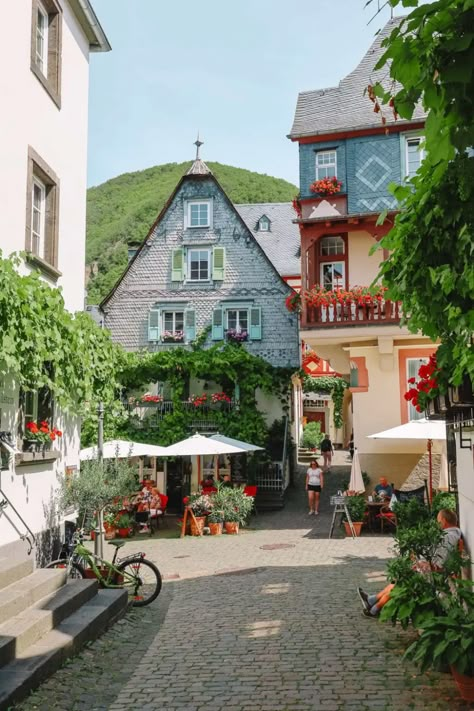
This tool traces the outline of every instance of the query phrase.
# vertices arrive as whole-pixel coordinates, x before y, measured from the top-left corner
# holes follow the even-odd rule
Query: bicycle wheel
[[[46,568],[62,569],[70,567],[69,568],[68,578],[72,579],[81,579],[85,578],[85,572],[83,567],[79,564],[73,561],[71,562],[66,559],[60,559],[55,561],[54,561],[47,565]]]
[[[123,583],[123,587],[129,591],[129,596],[133,606],[144,606],[150,604],[159,595],[162,585],[162,580],[161,575],[157,567],[152,563],[139,557],[125,561],[116,567],[124,574]]]

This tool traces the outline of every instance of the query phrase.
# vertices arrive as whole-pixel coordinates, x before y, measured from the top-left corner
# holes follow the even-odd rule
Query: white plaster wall
[[[2,98],[2,113],[0,121],[0,193],[3,197],[0,215],[0,247],[5,255],[25,249],[26,191],[28,145],[32,146],[57,175],[60,181],[59,214],[59,270],[63,273],[57,284],[62,287],[67,307],[72,311],[84,309],[84,277],[85,243],[87,136],[88,113],[88,43],[66,1],[61,3],[64,10],[62,26],[61,109],[57,107],[30,68],[31,16],[31,3],[25,0],[9,3],[5,9],[7,25],[15,31],[5,32],[0,47],[1,66],[5,69],[0,75],[0,94]]]
[[[471,448],[461,448],[459,431],[456,432],[456,456],[457,466],[456,466],[458,489],[460,524],[468,553],[472,556],[474,552],[474,432],[471,428],[470,432],[463,430],[463,440],[471,440]],[[474,576],[474,564],[472,567],[472,573]]]
[[[257,390],[256,395],[257,408],[264,414],[266,423],[270,426],[274,421],[282,418],[284,414],[279,398],[274,395],[266,393],[261,390]]]
[[[375,242],[374,238],[366,232],[355,232],[349,233],[348,240],[348,267],[349,271],[348,278],[349,287],[360,286],[369,286],[374,280],[378,274],[380,262],[382,261],[382,253],[381,249],[369,257],[369,250],[374,246]]]
[[[0,489],[35,534],[39,533],[59,523],[63,517],[54,505],[55,494],[66,471],[66,467],[73,466],[79,467],[79,451],[80,445],[79,418],[58,411],[53,424],[63,432],[63,437],[56,440],[52,447],[60,452],[60,458],[53,462],[16,467],[12,459],[8,470],[0,471]],[[6,380],[3,386],[1,400],[12,399],[14,404],[0,403],[1,413],[0,429],[15,433],[18,428],[18,389],[11,380]],[[0,515],[0,547],[18,540],[18,536],[26,532],[25,526],[9,504]]]

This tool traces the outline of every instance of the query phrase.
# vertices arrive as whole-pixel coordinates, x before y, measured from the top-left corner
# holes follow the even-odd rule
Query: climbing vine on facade
[[[325,392],[330,394],[334,405],[333,421],[336,429],[340,429],[343,425],[343,408],[344,392],[348,387],[348,383],[344,378],[336,376],[332,377],[324,376],[313,377],[305,374],[302,379],[303,392]]]
[[[115,375],[124,356],[122,350],[113,345],[107,333],[99,328],[86,313],[71,314],[65,307],[61,289],[49,288],[36,271],[23,276],[18,270],[22,261],[16,255],[3,259],[0,253],[0,374],[13,378],[18,385],[27,390],[47,386],[58,403],[65,409],[74,407],[76,413],[95,400],[112,398],[115,390]]]

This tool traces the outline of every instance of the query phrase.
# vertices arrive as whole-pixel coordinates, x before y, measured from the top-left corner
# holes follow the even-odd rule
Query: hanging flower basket
[[[288,311],[297,313],[301,311],[302,305],[301,293],[294,292],[287,297],[285,301],[285,304]]]

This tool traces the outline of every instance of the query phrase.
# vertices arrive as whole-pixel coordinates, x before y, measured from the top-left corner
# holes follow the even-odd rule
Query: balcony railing
[[[380,325],[399,322],[402,316],[402,305],[400,301],[394,302],[387,300],[385,301],[362,305],[354,303],[337,304],[326,306],[321,305],[313,306],[308,306],[303,310],[301,326],[305,328],[328,328],[342,326]]]
[[[216,415],[223,412],[229,412],[235,409],[236,405],[234,401],[228,402],[206,403],[196,407],[191,401],[183,401],[180,406],[190,417],[189,429],[193,431],[212,431],[217,430]],[[159,402],[134,402],[126,404],[126,409],[134,425],[138,429],[158,428],[165,416],[172,414],[175,410],[173,401],[163,401]]]

